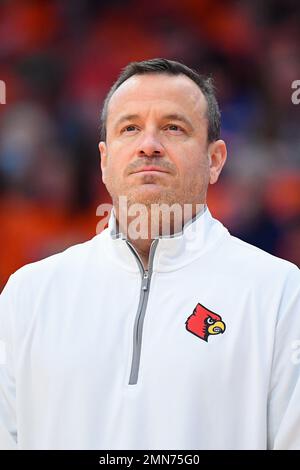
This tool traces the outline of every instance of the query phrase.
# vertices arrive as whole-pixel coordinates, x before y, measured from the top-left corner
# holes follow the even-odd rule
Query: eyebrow
[[[183,115],[179,113],[170,113],[172,114],[167,114],[162,116],[162,120],[175,120],[181,122],[182,122],[187,125],[190,129],[194,130],[194,127],[188,118],[187,118]],[[116,128],[121,124],[124,122],[133,120],[141,118],[139,114],[126,114],[128,115],[121,116],[117,121],[114,127]]]
[[[124,122],[134,120],[139,118],[140,116],[137,114],[126,114],[128,115],[121,116],[116,122],[114,126],[116,128],[121,124]]]
[[[186,124],[190,129],[194,130],[194,126],[192,124],[190,120],[183,115],[179,113],[172,113],[163,116],[162,119],[167,120],[174,120],[182,122]]]

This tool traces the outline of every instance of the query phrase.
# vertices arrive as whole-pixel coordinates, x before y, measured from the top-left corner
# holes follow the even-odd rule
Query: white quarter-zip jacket
[[[123,236],[114,233],[115,217],[112,210],[108,228],[88,241],[38,262],[26,265],[11,276],[0,298],[0,338],[1,342],[0,389],[0,448],[35,449],[175,449],[300,449],[300,275],[297,267],[233,237],[221,223],[213,218],[207,209],[185,226],[183,232],[174,236],[157,238],[152,243],[147,272],[134,249]]]

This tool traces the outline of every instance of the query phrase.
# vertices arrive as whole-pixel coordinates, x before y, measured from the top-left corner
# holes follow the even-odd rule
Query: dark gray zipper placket
[[[133,385],[137,384],[139,370],[141,350],[142,340],[143,324],[148,301],[150,284],[151,280],[153,265],[154,254],[159,240],[155,239],[152,243],[150,249],[148,266],[148,270],[145,270],[142,262],[138,254],[132,245],[127,240],[126,242],[136,259],[141,273],[142,279],[140,294],[139,303],[135,320],[133,334],[133,350],[129,385]]]

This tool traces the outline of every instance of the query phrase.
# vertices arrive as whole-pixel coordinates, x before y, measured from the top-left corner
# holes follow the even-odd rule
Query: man
[[[112,198],[113,206],[108,228],[88,242],[72,247],[61,253],[24,267],[12,275],[1,297],[0,330],[6,356],[0,371],[0,443],[3,448],[39,449],[300,449],[300,383],[299,379],[300,305],[300,275],[297,267],[232,237],[223,225],[212,217],[206,205],[207,186],[216,182],[226,159],[226,145],[220,138],[220,115],[211,83],[182,64],[160,58],[128,65],[110,91],[104,104],[102,118],[101,164],[103,179]]]

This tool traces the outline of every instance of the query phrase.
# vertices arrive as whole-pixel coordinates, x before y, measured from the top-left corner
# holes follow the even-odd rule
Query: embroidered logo
[[[187,318],[186,323],[186,329],[200,338],[207,342],[210,335],[216,335],[225,332],[226,326],[221,317],[217,314],[211,311],[199,303],[198,303],[194,309],[193,313]]]

